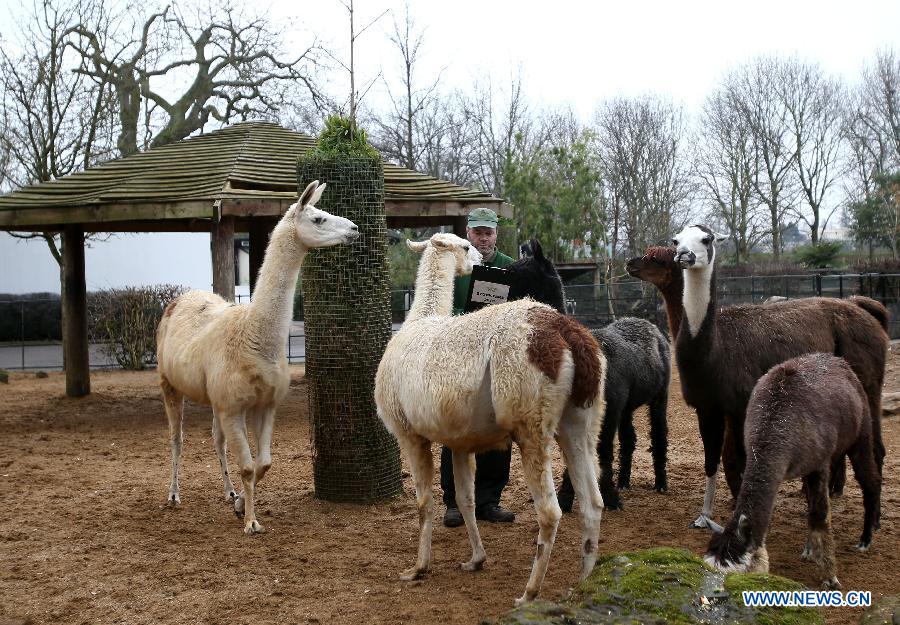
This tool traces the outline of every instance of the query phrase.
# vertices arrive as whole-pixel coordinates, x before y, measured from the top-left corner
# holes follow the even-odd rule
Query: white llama
[[[474,516],[473,454],[506,445],[511,438],[520,448],[524,473],[534,501],[539,523],[537,552],[525,591],[516,604],[533,599],[539,591],[547,568],[561,513],[555,494],[551,464],[552,442],[556,436],[570,471],[579,501],[583,526],[581,578],[587,577],[596,560],[603,501],[597,485],[596,441],[603,411],[603,384],[606,362],[595,339],[586,329],[548,306],[527,300],[489,306],[469,315],[450,317],[454,275],[472,272],[468,241],[451,234],[436,234],[427,242],[408,242],[409,248],[423,253],[416,280],[416,295],[407,320],[387,346],[376,375],[375,397],[379,415],[407,455],[415,482],[420,531],[417,562],[400,576],[409,581],[425,573],[430,567],[433,506],[432,483],[433,476],[432,441],[452,448],[457,502],[465,521],[472,549],[472,558],[461,566],[470,571],[481,569],[486,557]]]
[[[235,513],[244,513],[245,534],[263,532],[254,512],[254,489],[271,465],[271,448],[275,410],[288,391],[290,377],[285,352],[292,315],[295,288],[301,265],[309,249],[349,243],[359,235],[356,224],[347,219],[332,215],[314,207],[326,186],[315,181],[308,185],[297,202],[290,207],[272,232],[251,304],[237,305],[206,291],[189,291],[172,302],[165,311],[157,332],[157,353],[160,382],[169,423],[172,457],[172,472],[169,503],[180,504],[178,472],[182,444],[183,398],[187,397],[195,402],[213,406],[212,434],[223,476],[226,501],[234,501]],[[241,472],[244,493],[237,496],[227,471],[226,443],[234,453]],[[247,420],[255,433],[257,457],[254,463],[248,440]]]

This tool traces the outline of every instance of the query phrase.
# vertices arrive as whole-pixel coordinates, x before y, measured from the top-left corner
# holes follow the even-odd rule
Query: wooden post
[[[468,218],[467,216],[458,216],[454,218],[453,225],[453,233],[462,238],[466,238],[466,230],[467,226]]]
[[[212,250],[213,291],[228,301],[234,301],[235,297],[234,234],[234,216],[223,216],[218,223],[213,224],[211,232]]]
[[[251,217],[249,228],[250,251],[249,270],[249,278],[251,297],[254,290],[260,269],[262,266],[265,252],[271,234],[278,220],[267,217]]]
[[[84,240],[84,231],[81,224],[66,225],[62,233],[63,241],[63,266],[64,284],[62,305],[64,310],[62,327],[66,370],[66,394],[70,397],[81,397],[90,394],[89,352],[88,345],[86,292]]]

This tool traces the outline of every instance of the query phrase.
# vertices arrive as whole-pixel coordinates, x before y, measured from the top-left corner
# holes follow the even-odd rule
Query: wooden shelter
[[[278,219],[297,198],[297,158],[314,146],[314,138],[269,122],[246,122],[103,164],[57,180],[27,187],[0,197],[0,230],[60,232],[63,240],[64,276],[63,299],[67,394],[78,397],[90,392],[88,353],[84,242],[85,232],[210,232],[212,243],[213,290],[227,299],[234,299],[234,267],[233,238],[236,231],[249,233],[251,289],[261,265],[268,236]],[[504,217],[512,217],[511,206],[492,196],[385,162],[385,204],[388,228],[450,225],[463,236],[467,212],[474,206],[488,206]]]

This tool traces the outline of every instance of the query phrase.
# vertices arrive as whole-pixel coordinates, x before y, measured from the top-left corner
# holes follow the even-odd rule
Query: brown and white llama
[[[416,296],[406,321],[387,346],[376,375],[375,398],[379,416],[398,441],[409,462],[416,489],[420,534],[416,564],[400,575],[405,581],[417,578],[430,568],[433,513],[433,441],[451,448],[457,501],[468,531],[473,557],[461,567],[471,571],[481,569],[486,557],[474,516],[473,454],[516,442],[521,452],[523,472],[535,504],[539,526],[536,555],[527,585],[517,604],[533,599],[538,594],[547,568],[561,514],[554,489],[550,454],[554,438],[559,442],[580,501],[582,526],[582,578],[586,577],[595,564],[603,502],[597,484],[596,442],[602,414],[605,360],[596,341],[584,327],[547,306],[528,300],[493,305],[467,315],[451,316],[454,276],[471,272],[470,242],[451,234],[437,234],[424,242],[408,242],[409,248],[422,253],[416,280]]]
[[[180,504],[178,474],[182,445],[183,399],[187,397],[195,402],[213,406],[212,435],[222,471],[226,501],[234,501],[235,512],[244,516],[246,534],[263,532],[254,512],[254,489],[271,465],[271,443],[276,408],[287,393],[290,379],[285,349],[292,317],[295,286],[302,263],[309,249],[349,243],[359,236],[357,226],[347,219],[330,214],[313,206],[326,187],[315,181],[308,185],[297,202],[290,207],[272,232],[251,304],[236,305],[212,293],[194,290],[183,294],[167,307],[157,331],[157,360],[164,403],[169,422],[172,459],[172,475],[168,501],[172,504]],[[235,492],[228,472],[226,447],[231,447],[241,472],[243,491],[239,497]],[[257,457],[254,463],[248,439],[247,421],[255,434]]]
[[[716,258],[715,241],[723,239],[705,226],[695,225],[686,228],[673,239],[676,250],[675,261],[682,266],[684,279],[683,318],[676,340],[676,359],[685,401],[696,409],[705,455],[706,491],[701,516],[692,524],[696,527],[712,527],[710,517],[715,496],[716,474],[721,454],[727,482],[733,496],[738,497],[746,458],[743,440],[744,420],[750,395],[757,380],[773,366],[788,359],[812,352],[827,352],[845,358],[862,384],[868,398],[875,460],[880,473],[885,451],[881,435],[881,396],[889,338],[886,332],[888,314],[883,305],[869,298],[855,297],[845,300],[830,298],[808,298],[763,305],[741,305],[718,309],[716,302]]]
[[[836,574],[828,488],[830,465],[848,454],[864,499],[864,527],[857,549],[865,552],[871,543],[880,498],[881,480],[874,460],[872,431],[867,396],[859,381],[845,360],[830,354],[812,353],[776,365],[758,381],[750,397],[744,429],[748,458],[732,518],[723,531],[714,533],[707,548],[706,561],[723,571],[768,573],[767,536],[779,487],[784,480],[803,478],[808,505],[809,538],[801,558],[814,560],[820,567],[824,588],[840,587]]]

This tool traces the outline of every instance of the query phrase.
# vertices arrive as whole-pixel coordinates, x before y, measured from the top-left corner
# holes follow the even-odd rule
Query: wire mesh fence
[[[866,273],[862,274],[811,274],[723,277],[718,278],[718,293],[720,305],[762,302],[774,296],[793,298],[818,296],[844,298],[854,295],[864,295],[882,302],[890,312],[889,334],[892,339],[900,339],[900,273]],[[0,369],[62,369],[62,348],[60,336],[60,307],[58,298],[0,299]],[[566,307],[569,314],[589,327],[601,327],[617,317],[632,316],[648,319],[664,332],[668,332],[664,302],[654,286],[634,279],[614,282],[611,290],[603,285],[578,285],[566,287]],[[305,325],[299,314],[292,325],[286,348],[287,359],[293,364],[306,362]],[[405,318],[414,297],[414,289],[391,290],[391,326],[395,332]],[[109,359],[101,343],[92,343],[90,349],[91,368],[113,368],[118,365]],[[239,302],[247,303],[250,297],[245,295],[237,298]]]

